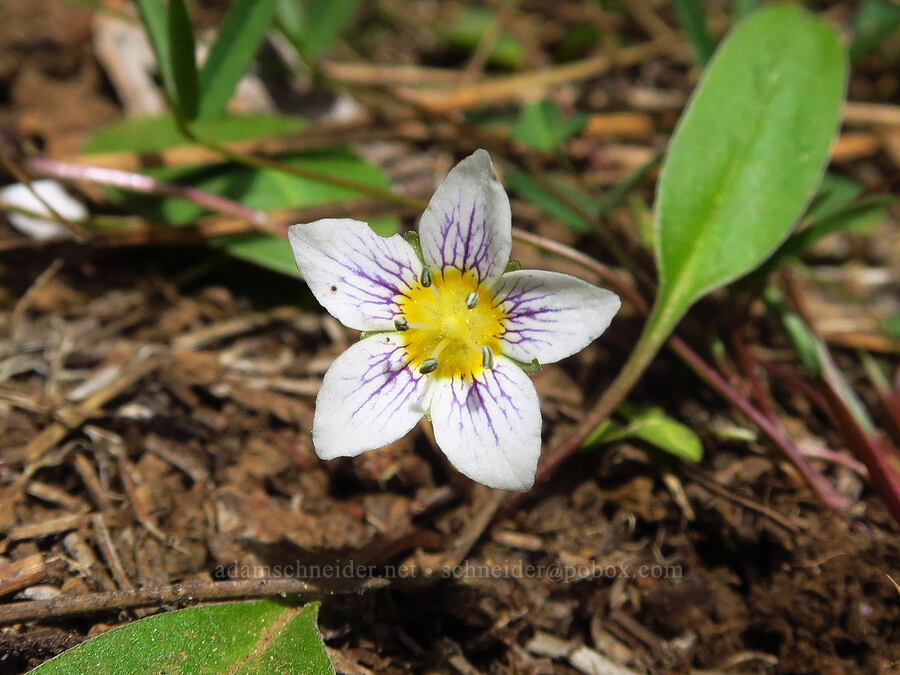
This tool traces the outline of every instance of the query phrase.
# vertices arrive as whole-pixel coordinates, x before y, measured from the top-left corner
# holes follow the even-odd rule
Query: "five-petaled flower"
[[[437,444],[461,473],[491,487],[525,491],[532,486],[541,446],[541,417],[537,393],[522,365],[555,362],[584,348],[605,330],[621,304],[617,295],[569,275],[544,271],[506,271],[511,251],[511,215],[508,197],[496,178],[488,153],[480,149],[453,168],[433,196],[419,223],[419,251],[401,236],[379,237],[363,222],[347,219],[326,219],[290,227],[289,236],[299,271],[320,303],[345,326],[370,333],[338,357],[327,371],[317,399],[313,429],[314,448],[322,459],[351,456],[389,444],[409,432],[424,414],[430,415]]]

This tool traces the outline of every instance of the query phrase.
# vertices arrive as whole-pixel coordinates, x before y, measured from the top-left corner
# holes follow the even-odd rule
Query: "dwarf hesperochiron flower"
[[[541,445],[541,417],[537,393],[523,365],[555,362],[580,350],[604,332],[621,303],[615,294],[563,273],[525,270],[506,272],[511,250],[511,215],[508,197],[496,177],[487,151],[479,150],[453,168],[433,196],[419,223],[419,251],[401,236],[379,237],[363,222],[347,219],[326,219],[290,227],[289,236],[298,267],[318,301],[344,325],[368,333],[336,359],[327,372],[316,403],[312,442],[322,459],[350,456],[389,444],[406,434],[426,413],[431,419],[437,443],[460,473],[491,487],[525,491],[532,486]]]

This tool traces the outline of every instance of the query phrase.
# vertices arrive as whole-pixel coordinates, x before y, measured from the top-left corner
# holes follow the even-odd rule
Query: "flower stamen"
[[[482,364],[485,369],[492,369],[494,364],[493,352],[490,347],[486,345],[482,347]]]
[[[424,266],[421,274],[420,281],[421,285],[425,287],[430,287],[432,284],[432,276],[430,268],[428,266]]]
[[[428,358],[420,365],[419,372],[422,374],[428,374],[435,371],[438,367],[438,361],[434,358]]]
[[[474,309],[478,303],[479,299],[479,294],[476,292],[471,292],[466,296],[465,303],[468,309]]]
[[[406,318],[402,316],[398,316],[394,318],[394,326],[397,331],[405,331],[409,329],[409,324]]]

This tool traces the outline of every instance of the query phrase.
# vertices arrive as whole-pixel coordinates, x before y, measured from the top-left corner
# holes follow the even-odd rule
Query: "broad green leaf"
[[[358,195],[354,191],[271,169],[259,169],[241,165],[225,164],[205,167],[156,169],[146,172],[158,179],[191,186],[238,202],[250,208],[261,210],[286,209],[341,201]],[[367,162],[348,150],[333,149],[326,151],[300,154],[278,158],[282,163],[379,187],[388,187],[388,180],[379,167]],[[217,240],[213,245],[237,257],[292,276],[296,276],[296,268],[287,239],[265,234]],[[188,224],[209,213],[195,203],[176,198],[163,198],[109,189],[109,198],[131,211],[141,214],[153,221],[176,225]],[[400,222],[394,215],[371,219],[369,224],[376,233],[386,237],[398,231]]]
[[[513,137],[532,148],[543,152],[547,152],[557,149],[563,142],[583,129],[587,121],[587,115],[583,113],[577,113],[571,117],[565,118],[556,103],[549,99],[545,99],[539,102],[529,103],[523,107],[517,120],[510,130]]]
[[[315,57],[330,47],[356,16],[359,0],[278,0],[278,14],[279,26],[284,34],[293,44],[299,53],[307,57]]]
[[[157,675],[161,673],[189,673],[193,675],[295,673],[311,675],[333,675],[334,671],[317,628],[317,602],[298,609],[272,600],[212,605],[175,611],[146,618],[107,632],[59,655],[32,671],[36,675],[69,675],[75,673],[90,673],[94,675]]]
[[[171,103],[175,100],[176,94],[174,79],[171,69],[171,64],[169,44],[168,24],[165,6],[161,0],[135,0],[138,10],[140,19],[155,55],[165,91]]]
[[[451,48],[468,54],[474,51],[481,42],[485,32],[489,29],[496,16],[496,11],[489,8],[470,4],[466,4],[455,19],[443,22],[435,26],[435,30],[439,37],[448,43]],[[501,30],[495,40],[488,58],[488,64],[512,69],[524,66],[528,60],[525,48],[519,40],[509,32]]]
[[[183,135],[172,115],[163,116],[127,118],[113,122],[97,130],[85,143],[82,152],[88,154],[123,152],[148,153],[158,152],[169,148],[195,144],[193,140]],[[300,131],[306,126],[306,122],[298,117],[259,114],[226,116],[213,120],[196,122],[191,127],[199,137],[222,144],[238,142],[287,134]]]
[[[265,35],[265,31],[273,15],[277,0],[237,0],[232,6],[218,32],[199,74],[200,98],[198,120],[208,120],[218,118],[224,111],[238,82],[248,67]]]
[[[612,443],[619,440],[634,439],[642,441],[689,462],[699,462],[703,455],[703,443],[692,429],[668,416],[660,408],[639,408],[623,403],[617,411],[626,416],[628,423],[623,425],[608,418],[584,440],[583,446]]]
[[[846,60],[835,32],[825,23],[798,7],[785,5],[763,9],[738,25],[719,49],[700,82],[670,144],[657,195],[656,221],[660,289],[650,328],[654,342],[663,338],[692,303],[709,291],[723,285],[755,268],[783,241],[809,201],[822,174],[837,126],[845,88]]]
[[[714,51],[715,45],[707,29],[705,15],[697,0],[672,0],[680,22],[693,46],[698,62],[702,66],[706,65]]]
[[[895,32],[900,25],[900,7],[895,0],[864,0],[857,11],[854,20],[854,32],[849,51],[851,59],[856,59],[874,50],[878,45]]]
[[[205,167],[156,169],[146,172],[161,180],[187,185],[237,201],[250,208],[264,210],[298,207],[341,201],[359,195],[352,190],[293,175],[273,169],[260,169],[242,165],[225,164]],[[280,157],[279,161],[285,164],[380,187],[388,187],[388,182],[380,168],[367,162],[348,150],[332,149],[327,151],[313,152]],[[208,213],[202,206],[177,198],[163,198],[119,192],[117,199],[126,201],[129,207],[155,221],[176,225],[187,224]]]
[[[196,118],[198,110],[198,78],[195,55],[195,45],[193,28],[183,0],[169,0],[167,19],[170,65],[176,93],[176,114],[185,120],[190,121]]]

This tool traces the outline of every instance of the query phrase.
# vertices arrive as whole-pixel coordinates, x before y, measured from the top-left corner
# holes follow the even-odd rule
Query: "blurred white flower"
[[[62,217],[74,222],[80,222],[87,219],[88,211],[84,205],[72,197],[57,181],[45,179],[32,181],[30,187],[21,183],[11,184],[0,189],[0,208],[5,209],[11,207],[26,210],[43,217],[32,216],[8,210],[6,216],[11,224],[22,233],[34,239],[46,239],[71,235],[70,229],[56,220],[47,207],[44,202],[48,204]]]
[[[401,236],[379,237],[363,222],[347,219],[326,219],[290,227],[289,236],[298,268],[319,302],[346,326],[370,333],[337,358],[327,372],[316,402],[312,442],[322,459],[356,455],[390,443],[407,434],[425,413],[431,418],[437,443],[458,471],[490,487],[526,491],[532,486],[541,446],[541,417],[537,393],[522,364],[555,362],[584,348],[605,330],[621,304],[617,295],[569,275],[544,271],[506,271],[511,250],[511,205],[486,151],[479,150],[453,168],[433,196],[419,223],[420,252]]]

